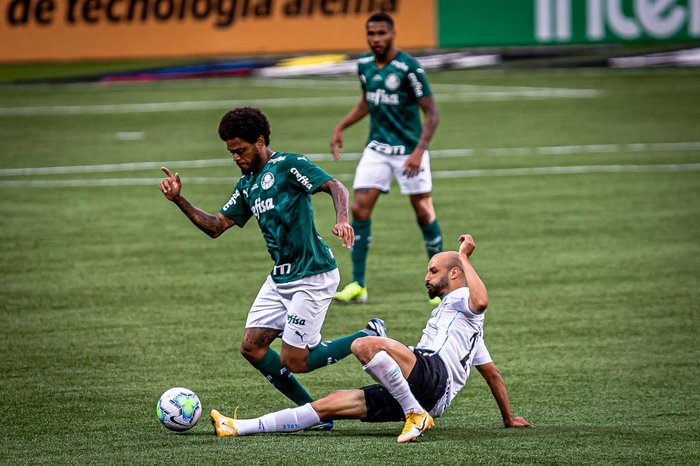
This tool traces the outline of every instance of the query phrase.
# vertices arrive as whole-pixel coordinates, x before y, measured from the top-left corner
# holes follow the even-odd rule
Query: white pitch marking
[[[592,153],[622,153],[660,151],[668,152],[691,151],[700,150],[700,141],[685,142],[651,143],[610,144],[528,147],[494,148],[470,148],[435,150],[430,151],[430,158],[453,158],[479,156],[493,156],[497,157],[510,156],[555,155],[587,154]],[[97,173],[133,171],[159,169],[162,165],[180,168],[198,168],[228,166],[233,166],[232,159],[222,156],[221,158],[211,159],[109,164],[44,167],[12,168],[0,169],[0,176],[50,175],[55,174]],[[314,161],[329,161],[333,159],[332,154],[322,153],[306,154],[308,158]],[[348,161],[359,160],[361,153],[342,153],[341,159]]]
[[[140,140],[144,138],[145,133],[141,131],[134,131],[130,132],[118,132],[115,134],[115,138],[120,141],[133,141]]]
[[[33,106],[21,107],[0,107],[0,117],[42,115],[82,115],[168,112],[179,111],[195,111],[233,108],[242,106],[273,107],[279,108],[292,107],[345,106],[357,102],[359,96],[329,96],[323,97],[274,98],[260,99],[162,102],[120,104],[82,105]],[[603,94],[597,89],[533,88],[512,87],[496,88],[492,86],[487,89],[478,89],[454,93],[434,94],[437,101],[447,103],[456,102],[501,101],[516,98],[548,99],[553,98],[594,98]]]
[[[432,174],[434,179],[489,177],[517,176],[556,175],[582,174],[633,173],[700,172],[700,163],[691,163],[689,164],[616,165],[561,166],[520,168],[463,170],[451,171],[437,171]],[[118,179],[56,180],[46,180],[0,181],[0,188],[51,187],[92,187],[115,186],[148,186],[157,187],[162,180],[161,178],[116,178]],[[199,185],[206,184],[235,184],[236,177],[183,177],[183,183]],[[337,179],[346,180],[352,179],[354,175],[349,173],[335,175]]]

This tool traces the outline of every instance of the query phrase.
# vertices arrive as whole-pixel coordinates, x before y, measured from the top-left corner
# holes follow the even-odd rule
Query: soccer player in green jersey
[[[219,134],[242,174],[229,199],[215,216],[194,206],[181,193],[182,183],[178,173],[173,174],[167,167],[161,167],[167,176],[160,184],[160,189],[167,199],[175,203],[194,225],[212,238],[216,238],[233,226],[243,227],[252,216],[256,218],[274,264],[272,271],[261,288],[249,312],[240,350],[244,357],[282,393],[299,405],[311,402],[312,398],[292,373],[308,372],[338,361],[350,354],[350,345],[355,339],[370,335],[387,335],[382,319],[373,319],[359,332],[330,341],[321,341],[321,328],[328,308],[339,283],[339,274],[332,252],[316,230],[311,200],[312,193],[325,192],[331,195],[336,213],[336,222],[332,230],[346,248],[353,246],[354,232],[348,221],[348,192],[344,185],[300,154],[275,152],[270,149],[270,128],[267,118],[256,108],[238,108],[225,114],[219,125]],[[278,337],[282,338],[281,353],[268,347]],[[329,428],[333,425],[327,423],[321,427]]]
[[[439,117],[425,72],[415,58],[394,46],[396,33],[392,17],[383,12],[374,14],[366,21],[367,42],[372,52],[364,55],[358,59],[358,72],[362,89],[362,97],[334,129],[330,142],[330,148],[337,161],[343,146],[343,130],[370,114],[370,130],[366,145],[356,171],[353,185],[354,195],[352,210],[355,243],[351,250],[353,281],[334,295],[335,300],[348,303],[363,303],[368,297],[365,279],[366,260],[371,240],[371,214],[380,194],[389,192],[392,176],[396,177],[401,193],[409,195],[429,258],[442,250],[442,236],[431,198],[432,184],[428,149],[428,145],[438,125]],[[422,125],[418,109],[423,112],[425,118]]]

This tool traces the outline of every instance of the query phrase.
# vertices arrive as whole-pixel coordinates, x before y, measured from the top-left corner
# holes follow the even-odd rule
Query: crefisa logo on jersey
[[[274,175],[270,172],[266,172],[263,176],[260,183],[263,190],[266,190],[273,186],[275,182],[275,178]]]
[[[299,183],[308,190],[311,190],[313,186],[309,179],[306,175],[301,174],[294,166],[292,169],[291,167],[290,173],[294,175]]]
[[[388,90],[393,91],[399,88],[400,84],[400,81],[397,75],[393,73],[390,73],[385,79],[385,85]]]
[[[223,210],[228,210],[231,206],[236,204],[237,200],[240,196],[240,193],[237,189],[232,195],[228,202],[223,206]]]
[[[260,198],[256,198],[252,206],[251,205],[251,210],[254,216],[259,219],[261,214],[273,209],[275,208],[274,203],[272,198],[269,198],[262,200]]]

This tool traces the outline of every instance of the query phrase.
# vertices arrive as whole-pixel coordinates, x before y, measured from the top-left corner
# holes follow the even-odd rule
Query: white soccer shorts
[[[249,311],[245,328],[270,328],[280,330],[283,341],[292,346],[299,348],[313,347],[321,342],[321,329],[329,306],[340,282],[340,276],[337,268],[328,272],[317,274],[287,283],[275,283],[269,275],[261,288]]]
[[[429,152],[425,151],[422,158],[419,174],[410,178],[405,175],[403,166],[409,155],[387,155],[370,148],[366,147],[356,168],[353,189],[375,188],[385,193],[389,193],[392,177],[396,178],[401,193],[411,195],[428,193],[432,192],[432,182]]]

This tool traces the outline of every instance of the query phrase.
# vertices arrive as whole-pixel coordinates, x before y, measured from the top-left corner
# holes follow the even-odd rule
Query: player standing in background
[[[352,212],[355,243],[351,250],[353,281],[333,296],[336,300],[347,303],[363,303],[368,297],[365,275],[367,255],[371,240],[371,214],[380,194],[389,192],[392,176],[396,177],[401,193],[409,195],[429,258],[442,250],[442,236],[431,198],[432,184],[428,146],[440,120],[425,72],[415,58],[393,46],[396,33],[392,17],[383,12],[374,14],[366,22],[367,41],[372,52],[358,58],[358,72],[362,89],[362,98],[334,129],[330,142],[330,149],[337,161],[343,146],[343,130],[370,114],[370,130],[366,146],[356,170],[353,186],[354,194]],[[421,124],[419,109],[424,113],[425,121]],[[430,302],[437,305],[437,299]]]
[[[441,416],[467,382],[471,366],[476,366],[485,378],[499,406],[505,427],[532,427],[523,417],[513,417],[505,384],[491,358],[483,340],[484,313],[488,303],[487,290],[468,259],[476,246],[471,235],[461,235],[459,253],[451,251],[438,254],[430,260],[425,280],[429,295],[442,297],[441,303],[433,311],[415,348],[408,347],[397,341],[386,337],[369,337],[358,339],[352,343],[352,352],[363,365],[363,369],[378,383],[360,389],[336,391],[307,405],[276,412],[252,419],[231,419],[212,409],[210,416],[218,436],[237,436],[261,433],[298,431],[322,421],[338,419],[359,419],[366,422],[405,421],[403,430],[398,439],[399,443],[411,442],[434,425],[433,417]]]
[[[194,206],[181,195],[181,182],[178,172],[174,176],[167,168],[161,167],[167,176],[159,185],[166,198],[175,203],[198,228],[214,239],[235,225],[242,228],[252,216],[256,218],[275,266],[261,288],[249,312],[240,352],[257,369],[283,394],[299,405],[311,402],[312,397],[291,373],[309,372],[337,361],[349,355],[352,340],[369,335],[386,335],[384,324],[380,319],[372,319],[362,331],[331,341],[321,342],[321,328],[333,295],[339,285],[339,274],[333,254],[315,228],[311,195],[322,191],[331,195],[336,213],[336,222],[332,230],[345,247],[351,247],[354,239],[353,229],[348,222],[348,192],[342,183],[312,163],[304,155],[270,151],[270,127],[267,118],[256,108],[238,108],[225,114],[219,125],[219,134],[243,175],[234,188],[230,198],[215,216]],[[282,338],[281,354],[270,348],[270,344],[278,337]]]

